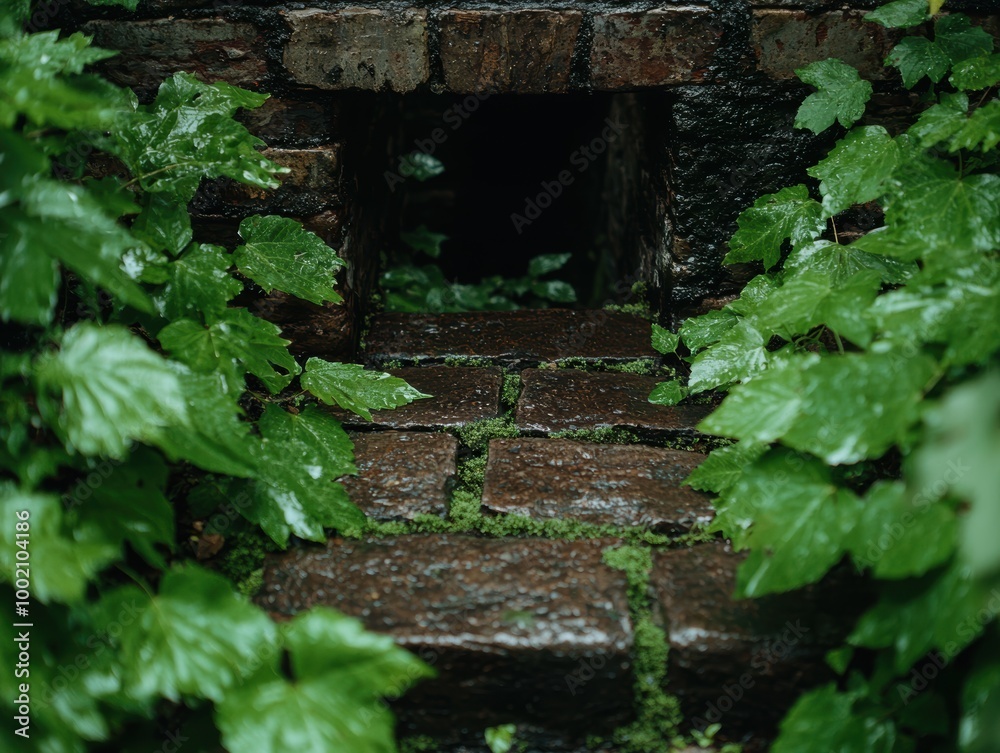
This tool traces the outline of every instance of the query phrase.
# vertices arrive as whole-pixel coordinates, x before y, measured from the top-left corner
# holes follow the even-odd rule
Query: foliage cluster
[[[234,249],[195,242],[187,206],[203,179],[228,178],[263,189],[274,188],[283,169],[260,155],[260,142],[232,117],[238,109],[260,107],[266,96],[180,74],[165,81],[151,105],[83,69],[115,53],[93,47],[86,36],[22,32],[30,3],[20,0],[0,7],[0,313],[5,335],[0,358],[0,594],[9,610],[20,605],[31,639],[16,644],[10,618],[0,624],[0,700],[7,718],[26,717],[16,725],[26,750],[76,753],[100,744],[122,751],[122,738],[154,740],[163,719],[213,719],[199,744],[255,753],[301,750],[394,751],[392,718],[380,696],[397,694],[431,670],[385,637],[366,633],[359,622],[328,609],[311,610],[280,626],[237,594],[225,577],[187,561],[175,544],[185,499],[225,535],[252,523],[284,547],[291,536],[324,541],[326,528],[359,527],[365,519],[335,479],[354,472],[352,442],[319,401],[368,417],[371,410],[395,407],[424,396],[390,375],[312,357],[300,366],[277,328],[238,303],[274,289],[316,303],[337,302],[333,277],[342,263],[333,249],[291,219],[253,216],[240,224],[241,243]],[[98,159],[119,165],[103,178],[90,177],[83,168]]]
[[[764,269],[728,307],[686,321],[677,334],[654,327],[653,344],[663,352],[681,351],[690,363],[690,379],[660,384],[650,399],[671,405],[690,393],[722,388],[729,394],[700,428],[735,442],[713,452],[687,483],[718,495],[715,527],[749,555],[738,575],[738,596],[755,597],[814,584],[846,558],[875,582],[878,599],[860,616],[844,647],[828,657],[841,679],[808,693],[789,712],[773,750],[779,753],[897,751],[934,750],[989,751],[1000,745],[1000,664],[994,619],[1000,606],[1000,464],[1000,259],[1000,176],[997,171],[1000,136],[1000,59],[991,36],[960,13],[942,14],[925,0],[895,0],[867,16],[870,22],[930,32],[904,36],[886,60],[926,105],[910,125],[899,133],[863,120],[872,86],[841,60],[817,61],[797,73],[817,90],[802,103],[795,124],[818,133],[839,123],[846,130],[823,160],[809,170],[819,189],[796,185],[762,197],[740,216],[727,262],[762,262]],[[848,243],[838,242],[837,215],[869,201],[884,212],[884,226]]]

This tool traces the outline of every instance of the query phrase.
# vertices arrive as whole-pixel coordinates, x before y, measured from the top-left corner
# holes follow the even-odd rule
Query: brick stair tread
[[[523,367],[569,359],[591,362],[617,363],[642,358],[658,358],[650,343],[650,325],[647,320],[618,312],[553,309],[498,312],[480,312],[445,314],[416,314],[388,313],[374,317],[367,337],[364,358],[374,367],[392,360],[414,365],[441,363],[453,358],[478,358],[509,367]]]

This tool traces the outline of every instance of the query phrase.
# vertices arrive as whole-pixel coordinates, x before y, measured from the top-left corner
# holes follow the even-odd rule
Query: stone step
[[[546,309],[497,312],[480,312],[445,314],[416,314],[388,313],[374,317],[366,339],[364,358],[371,365],[377,367],[393,361],[416,365],[441,364],[450,359],[478,359],[511,368],[521,368],[571,359],[575,362],[615,364],[640,359],[656,359],[659,355],[650,346],[650,324],[647,320],[616,312],[593,310]]]
[[[605,540],[483,539],[469,536],[415,535],[358,542],[334,538],[325,546],[303,547],[267,558],[259,603],[277,617],[287,617],[320,603],[362,619],[369,629],[388,634],[434,667],[440,676],[411,690],[399,704],[401,733],[446,734],[463,726],[480,739],[484,727],[520,721],[554,729],[581,730],[581,719],[588,719],[586,733],[606,732],[632,715],[631,652],[633,640],[624,575],[602,563],[602,549],[613,542]],[[581,688],[566,681],[583,667],[590,667],[595,675]]]
[[[489,448],[482,503],[486,511],[493,513],[512,513],[540,519],[576,519],[590,523],[629,526],[643,525],[659,532],[681,533],[712,518],[713,510],[709,496],[680,484],[705,457],[699,453],[678,451],[640,445],[622,445],[587,443],[556,439],[519,438],[491,440]]]
[[[436,433],[386,431],[357,433],[352,437],[358,474],[340,479],[346,488],[351,499],[368,517],[377,520],[411,520],[418,515],[434,515],[445,517],[448,511],[449,493],[456,471],[457,440],[449,434]]]
[[[707,405],[662,406],[648,403],[648,395],[661,380],[657,377],[625,373],[587,372],[575,369],[530,369],[522,372],[522,391],[516,407],[516,424],[518,429],[529,434],[547,434],[565,431],[590,430],[605,428],[626,428],[652,436],[696,435],[695,426],[713,409]]]
[[[502,377],[500,369],[493,367],[476,368],[434,366],[422,368],[409,367],[389,370],[392,375],[400,377],[413,387],[432,398],[416,400],[404,406],[391,410],[374,411],[370,422],[353,413],[337,408],[330,409],[331,413],[349,428],[376,428],[432,431],[457,428],[469,423],[498,416],[500,412],[500,400]]]

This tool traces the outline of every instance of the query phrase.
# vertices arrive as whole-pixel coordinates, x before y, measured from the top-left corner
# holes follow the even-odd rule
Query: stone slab
[[[541,519],[578,519],[589,523],[628,526],[645,526],[657,531],[678,533],[689,530],[694,524],[708,522],[714,513],[709,496],[680,484],[705,457],[699,453],[678,451],[641,445],[596,444],[557,439],[519,438],[491,440],[489,450],[482,503],[489,512],[518,514]]]
[[[579,11],[559,11],[538,9],[494,11],[450,9],[439,12],[437,16],[440,33],[440,56],[446,85],[449,90],[459,93],[498,92],[537,93],[566,91],[569,86],[573,53],[583,16]]]
[[[724,30],[712,19],[715,14],[706,8],[681,7],[677,8],[660,8],[638,12],[616,12],[596,15],[593,21],[593,38],[590,61],[592,87],[601,90],[628,90],[636,88],[702,82],[710,78],[710,67]]]
[[[653,376],[608,372],[589,372],[573,369],[530,369],[522,372],[522,391],[516,407],[515,417],[517,428],[529,434],[547,434],[564,431],[591,430],[606,427],[621,427],[657,435],[695,434],[695,425],[712,410],[708,405],[670,406],[655,405],[648,402],[648,396],[660,379]]]
[[[655,554],[651,580],[655,607],[667,632],[669,645],[668,691],[679,696],[686,719],[698,728],[721,721],[727,733],[751,732],[764,737],[773,730],[789,706],[807,689],[833,676],[824,660],[825,652],[840,645],[867,602],[866,590],[857,582],[837,574],[817,587],[755,599],[733,600],[737,570],[744,557],[722,542]]]
[[[411,91],[427,80],[429,73],[427,24],[427,11],[419,8],[405,8],[398,10],[350,7],[332,11],[312,9],[283,11],[291,32],[283,57],[285,67],[297,84],[333,90],[353,89],[402,92]]]
[[[457,440],[451,435],[439,433],[385,431],[361,433],[353,436],[355,456],[359,474],[340,479],[346,488],[351,499],[367,516],[376,520],[411,520],[418,515],[436,515],[444,518],[447,513],[449,486],[456,472]]]
[[[131,20],[126,23],[100,20],[88,22],[82,28],[83,33],[94,36],[94,45],[120,51],[119,55],[101,64],[101,68],[114,83],[135,89],[142,95],[151,95],[162,81],[180,71],[188,72],[209,83],[221,80],[240,87],[255,88],[267,74],[266,56],[260,53],[266,48],[263,38],[252,24],[230,21],[220,18],[188,19],[165,18],[150,20]]]
[[[522,367],[572,358],[578,361],[615,363],[637,359],[659,357],[650,344],[650,325],[647,320],[616,312],[555,309],[500,312],[480,312],[449,314],[412,314],[392,313],[375,316],[368,334],[365,357],[373,365],[395,360],[405,363],[440,363],[453,358],[473,358],[511,367]]]
[[[561,541],[538,539],[503,540],[449,535],[416,535],[359,541],[333,539],[325,546],[306,546],[268,557],[264,569],[264,585],[255,600],[280,620],[317,605],[325,605],[361,619],[369,629],[392,636],[400,645],[416,653],[438,671],[437,679],[422,683],[405,695],[398,708],[403,732],[448,731],[464,726],[480,730],[492,723],[535,722],[550,728],[580,729],[580,719],[588,719],[587,730],[610,728],[631,716],[630,652],[633,640],[624,575],[602,563],[602,550],[612,542],[604,540]],[[568,682],[581,667],[591,667],[583,684]]]
[[[335,416],[348,427],[367,427],[418,430],[437,430],[454,428],[476,421],[500,416],[501,370],[491,367],[473,368],[439,366],[441,367],[412,367],[388,370],[390,373],[403,379],[413,387],[433,397],[418,400],[396,409],[372,412],[372,422],[338,408],[331,409]]]

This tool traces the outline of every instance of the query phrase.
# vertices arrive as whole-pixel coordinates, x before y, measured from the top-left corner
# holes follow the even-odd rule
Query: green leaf
[[[841,139],[824,159],[808,171],[811,176],[820,179],[820,192],[823,196],[823,207],[827,214],[834,215],[854,205],[875,200],[881,196],[888,181],[900,160],[900,151],[896,142],[882,126],[865,126],[854,129]]]
[[[968,568],[953,563],[950,568],[916,579],[884,584],[879,602],[862,616],[848,640],[855,646],[892,649],[896,673],[904,673],[921,657],[933,649],[940,651],[948,661],[981,634],[985,623],[980,616],[983,609],[994,616],[1000,608],[996,595],[988,593],[985,585],[973,579]],[[991,602],[994,608],[986,609]]]
[[[409,386],[404,380],[386,373],[365,370],[363,366],[356,364],[333,363],[314,357],[308,360],[301,380],[302,386],[328,405],[335,404],[362,417],[368,421],[372,420],[370,411],[400,407],[418,399],[431,397]]]
[[[404,177],[412,177],[422,182],[443,173],[445,169],[443,164],[438,159],[427,153],[416,151],[405,156],[400,163],[400,174]]]
[[[190,565],[168,571],[161,581],[158,595],[153,596],[134,586],[123,587],[105,597],[97,607],[109,614],[127,613],[132,619],[122,622],[117,654],[123,675],[123,684],[129,695],[139,700],[162,696],[175,702],[185,698],[206,698],[221,702],[238,682],[252,673],[263,662],[276,662],[278,652],[276,628],[263,611],[245,601],[221,575]]]
[[[9,584],[24,578],[24,567],[19,574],[17,552],[28,552],[30,572],[31,597],[43,603],[80,601],[84,595],[89,581],[119,556],[119,546],[104,537],[103,532],[89,523],[70,525],[63,511],[60,499],[52,495],[23,492],[10,484],[0,484],[0,512],[7,524],[0,529],[0,574]],[[17,535],[16,525],[21,520],[29,525],[27,538]],[[22,520],[27,512],[27,521]]]
[[[696,353],[701,350],[718,341],[726,332],[734,327],[740,322],[741,318],[728,309],[710,311],[705,314],[685,320],[679,331],[680,338],[692,353]]]
[[[675,353],[679,344],[680,336],[661,326],[654,323],[652,327],[651,344],[654,349],[662,354],[668,354]]]
[[[951,94],[942,94],[939,103],[932,106],[923,112],[914,124],[909,128],[908,133],[919,140],[921,147],[927,148],[948,140],[957,132],[964,127],[969,104],[968,97],[963,91]]]
[[[888,28],[909,28],[920,24],[928,19],[928,0],[895,0],[884,5],[873,12],[866,14],[865,20],[878,23]]]
[[[420,225],[416,230],[403,232],[400,233],[400,237],[403,242],[415,251],[422,252],[435,259],[440,257],[441,251],[441,244],[448,239],[447,235],[431,232],[426,225]]]
[[[954,65],[948,81],[958,89],[965,91],[977,91],[995,86],[1000,80],[1000,54],[991,54],[972,57],[961,61]]]
[[[342,486],[333,480],[356,471],[353,461],[353,444],[336,420],[313,407],[295,415],[271,405],[265,411],[259,423],[263,441],[256,481],[247,486],[251,501],[240,513],[259,526],[281,546],[286,546],[290,533],[312,541],[326,541],[324,527],[341,529],[356,528],[364,522],[364,516],[351,502]],[[288,464],[288,457],[296,457],[296,463]]]
[[[751,550],[737,575],[737,597],[744,597],[791,590],[819,580],[846,552],[846,541],[860,511],[860,503],[854,495],[832,483],[828,469],[820,463],[783,450],[769,453],[749,466],[724,494],[718,504],[718,513],[710,529],[723,531],[732,538],[735,548]]]
[[[968,59],[992,54],[994,45],[994,38],[980,26],[973,26],[969,17],[959,13],[952,13],[938,17],[935,23],[935,43],[944,53],[953,65]]]
[[[709,433],[758,442],[769,442],[779,439],[789,447],[811,453],[834,465],[878,457],[902,437],[918,417],[917,407],[926,386],[934,373],[934,363],[927,357],[919,354],[908,358],[892,352],[842,355],[799,361],[793,365],[771,369],[732,390],[720,407],[699,425],[699,429]]]
[[[650,403],[669,406],[678,404],[687,394],[687,390],[677,379],[658,383],[648,397]]]
[[[904,484],[897,482],[878,482],[869,489],[864,498],[862,512],[852,536],[850,546],[855,563],[860,567],[869,567],[878,578],[895,579],[921,575],[945,562],[955,550],[957,527],[956,517],[952,508],[920,494],[909,492]]]
[[[916,454],[915,484],[917,488],[951,493],[970,505],[961,522],[960,548],[963,559],[977,576],[986,576],[1000,568],[1000,553],[996,544],[995,534],[1000,526],[1000,465],[995,461],[1000,455],[1000,378],[995,374],[986,374],[952,389],[925,413],[927,438]],[[936,536],[925,541],[936,540]]]
[[[867,715],[853,709],[858,692],[840,693],[832,683],[808,692],[798,700],[781,723],[780,734],[771,749],[772,753],[881,753],[896,753],[910,749],[901,744],[892,720],[887,720],[883,714]]]
[[[295,617],[284,630],[293,676],[291,681],[272,673],[264,673],[227,693],[216,709],[217,723],[227,750],[252,750],[261,753],[282,753],[293,750],[303,753],[326,753],[333,750],[348,750],[360,753],[392,753],[396,750],[392,715],[378,697],[399,695],[416,680],[433,675],[429,667],[394,644],[391,638],[366,632],[359,621],[322,607]]]
[[[809,197],[806,185],[800,185],[785,188],[774,194],[767,194],[756,201],[752,207],[743,211],[738,218],[738,229],[730,241],[730,250],[724,261],[728,263],[762,260],[766,269],[772,267],[779,261],[783,244],[789,238],[794,247],[816,239],[824,230],[826,222],[822,206]]]
[[[577,300],[575,291],[569,283],[562,281],[554,280],[556,281],[538,281],[531,285],[531,292],[541,298],[558,303],[571,303]]]
[[[967,120],[962,124],[962,128],[951,137],[949,144],[949,151],[953,152],[963,149],[973,150],[978,149],[983,152],[988,152],[1000,143],[1000,100],[994,100],[973,111]]]
[[[850,127],[864,115],[865,105],[873,92],[871,83],[861,79],[855,68],[835,58],[814,62],[796,71],[796,75],[805,83],[815,86],[819,91],[808,96],[798,110],[795,121],[795,127],[808,129],[818,134],[836,122],[845,127]]]
[[[568,253],[545,254],[534,257],[529,261],[528,274],[531,277],[539,277],[552,272],[556,271],[561,268],[568,262],[572,255]]]
[[[42,354],[37,363],[35,379],[39,393],[39,406],[44,416],[71,448],[86,455],[105,455],[116,458],[124,458],[132,440],[149,440],[163,427],[188,425],[189,420],[179,380],[166,361],[125,328],[112,325],[100,327],[90,323],[80,323],[64,334],[59,352]]]
[[[207,327],[188,319],[177,320],[160,331],[159,340],[164,348],[195,371],[210,373],[219,371],[227,375],[242,377],[244,370],[256,376],[274,395],[284,389],[302,369],[287,350],[288,340],[281,339],[279,327],[255,316],[242,308],[225,309],[219,319]],[[242,385],[234,385],[237,394],[243,391]]]
[[[484,739],[491,753],[507,753],[513,748],[515,736],[517,728],[515,724],[506,724],[488,728],[484,731]]]
[[[31,69],[36,77],[40,79],[63,74],[80,74],[87,65],[115,56],[117,52],[90,46],[91,38],[76,32],[60,39],[58,30],[19,35],[0,40],[0,60],[14,67],[21,67]]]
[[[183,255],[168,266],[166,284],[156,301],[157,308],[166,319],[173,320],[200,315],[209,320],[222,316],[226,310],[228,302],[242,291],[243,285],[229,274],[229,269],[232,265],[232,259],[222,247],[206,244],[197,244],[190,247]]]
[[[11,209],[4,208],[4,215],[0,217],[0,320],[5,322],[13,320],[24,324],[47,325],[51,320],[60,281],[59,268],[56,260],[42,252],[30,241],[42,233],[42,221],[11,217]]]
[[[143,198],[143,207],[131,226],[131,230],[134,235],[154,248],[168,251],[171,255],[176,256],[181,253],[191,240],[193,235],[190,216],[185,205],[174,200],[162,193],[148,193]]]
[[[904,86],[909,89],[926,76],[936,83],[940,81],[948,71],[950,63],[948,56],[937,43],[921,36],[904,37],[893,49],[886,60],[887,64],[899,69]]]
[[[860,250],[857,241],[849,245],[843,245],[823,240],[819,240],[798,249],[786,259],[784,270],[788,273],[798,273],[807,271],[822,272],[829,276],[833,285],[838,286],[847,282],[863,272],[870,271],[876,272],[882,281],[891,284],[901,284],[907,281],[919,268],[914,264]]]
[[[345,264],[334,251],[315,234],[305,230],[297,221],[281,217],[256,215],[241,221],[239,232],[245,243],[236,249],[234,259],[240,271],[259,285],[267,292],[277,289],[316,304],[326,301],[340,302],[342,298],[334,289],[336,271]]]
[[[693,360],[688,382],[688,386],[692,394],[718,387],[745,380],[765,367],[769,358],[761,332],[745,319],[723,333],[719,341],[711,347],[700,352]]]
[[[754,463],[767,449],[767,445],[748,442],[739,442],[735,444],[713,450],[709,455],[688,477],[684,483],[695,489],[708,492],[722,493],[738,481],[746,468]]]

